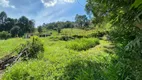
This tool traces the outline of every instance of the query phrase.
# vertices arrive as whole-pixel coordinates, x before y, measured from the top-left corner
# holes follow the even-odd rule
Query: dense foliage
[[[27,17],[23,16],[18,19],[9,18],[5,12],[1,12],[0,15],[0,31],[6,31],[12,34],[13,37],[18,36],[16,35],[21,36],[22,36],[26,33],[30,33],[34,31],[34,21],[33,20],[29,20]]]
[[[120,80],[128,80],[126,79],[133,80],[141,80],[142,68],[141,69],[142,64],[141,44],[141,38],[142,30],[141,32],[142,22],[142,4],[141,0],[116,0],[118,1],[110,0],[87,0],[86,10],[89,14],[93,14],[94,18],[94,23],[98,23],[99,24],[105,21],[109,21],[112,25],[112,29],[110,33],[111,39],[119,48],[118,52],[117,50],[117,54],[119,57],[119,59],[112,65],[116,65],[118,67],[111,67],[111,70],[108,79],[113,80],[115,79]],[[111,75],[111,74],[115,74],[113,75]]]
[[[3,32],[0,32],[0,39],[7,39],[11,37],[11,34],[5,31],[1,31]]]
[[[137,23],[137,18],[138,14],[142,13],[141,12],[141,9],[137,8],[133,8],[132,6],[135,0],[120,0],[116,1],[110,0],[87,0],[86,10],[88,13],[92,13],[94,16],[94,23],[101,23],[105,21],[106,21],[106,20],[111,22],[113,27],[112,35],[114,36],[113,39],[118,41],[124,44],[125,45],[130,41],[134,39],[134,38],[140,34],[140,31],[138,27],[134,27],[136,26],[133,24]],[[120,33],[118,35],[118,32],[122,32]],[[140,17],[139,18],[140,20]]]
[[[77,39],[74,41],[70,41],[68,45],[67,46],[68,48],[79,51],[86,50],[90,48],[94,47],[99,44],[99,40],[97,39],[92,38],[86,39],[88,38],[83,38],[81,39]]]
[[[107,41],[94,38],[89,38],[77,39],[69,41],[60,41],[62,40],[53,41],[50,37],[52,37],[51,35],[49,38],[41,38],[44,42],[44,47],[45,51],[42,53],[44,54],[42,58],[40,59],[31,59],[26,61],[22,61],[15,64],[11,67],[8,68],[3,76],[2,80],[20,80],[18,79],[25,80],[33,79],[36,80],[55,80],[53,79],[62,80],[94,80],[96,79],[101,80],[105,80],[107,79],[105,75],[104,77],[106,71],[105,69],[108,64],[109,64],[111,59],[111,55],[115,55],[105,51],[106,50],[110,51],[107,48],[111,43]],[[77,29],[66,29],[69,31],[73,31],[70,33],[70,32],[66,34],[71,34],[73,32],[78,32],[78,34],[79,35],[83,34],[77,31],[82,31],[83,33],[87,32],[87,31],[80,29],[81,30]],[[10,39],[3,43],[11,43],[15,40],[16,41],[22,42],[26,40],[24,39],[19,39],[22,40],[23,41],[18,41],[20,40],[16,38],[12,39]],[[75,45],[78,44],[76,49],[84,49],[80,51],[69,48],[69,45]],[[96,47],[96,43],[99,41],[100,45],[99,43]],[[60,36],[58,35],[53,35],[56,36]],[[11,46],[12,48],[12,45],[8,45]]]
[[[52,36],[45,38],[41,38],[45,42],[42,44],[39,38],[32,38],[32,41],[22,45],[22,49],[29,45],[28,51],[29,55],[22,55],[25,57],[32,58],[36,58],[38,59],[32,59],[18,63],[15,64],[6,71],[2,79],[5,80],[20,80],[18,79],[27,80],[142,80],[142,22],[142,1],[140,0],[87,0],[86,10],[89,15],[93,16],[90,22],[85,15],[76,15],[75,22],[65,21],[67,22],[56,22],[42,25],[38,27],[38,32],[41,33],[43,32],[44,28],[51,30],[57,30],[55,34],[54,31]],[[18,28],[23,29],[23,33],[32,31],[32,28],[27,27],[29,22],[25,17],[19,18],[18,24],[11,28],[10,31],[12,34],[12,36],[16,36],[16,34],[22,34]],[[84,30],[82,29],[87,28],[90,23],[91,22],[96,25],[99,25],[91,30]],[[6,42],[0,43],[1,46],[4,43],[13,43],[13,40],[6,40]],[[3,24],[6,20],[7,16],[0,18]],[[44,55],[41,59],[37,58],[41,51]],[[3,45],[0,49],[6,48]],[[109,27],[104,23],[110,24]],[[5,15],[5,13],[1,13],[1,15]],[[65,28],[71,28],[69,29],[63,29]],[[31,22],[29,23],[34,25]],[[45,45],[43,48],[43,44]]]
[[[74,27],[73,22],[67,21],[65,22],[55,22],[44,25],[47,29],[54,29],[54,30],[66,28],[73,28]]]
[[[79,15],[77,14],[75,18],[75,21],[78,27],[82,29],[83,29],[89,26],[90,23],[86,15]]]
[[[42,27],[40,25],[38,28],[38,32],[40,33],[43,32]]]
[[[86,15],[79,15],[77,14],[75,18],[75,22],[71,21],[67,21],[63,22],[62,21],[54,22],[46,24],[41,25],[47,29],[51,30],[55,30],[59,31],[60,34],[60,30],[66,28],[79,28],[84,29],[89,27],[90,23],[90,22]]]
[[[10,30],[10,32],[12,35],[12,37],[18,36],[20,28],[21,27],[15,26]]]
[[[25,49],[24,55],[21,55],[25,58],[37,58],[39,53],[42,54],[44,51],[44,47],[42,42],[38,37],[34,36],[35,37],[32,37],[30,41],[29,40],[26,44],[22,44],[20,48],[20,52],[21,51]],[[19,52],[19,54],[20,54],[20,53]]]

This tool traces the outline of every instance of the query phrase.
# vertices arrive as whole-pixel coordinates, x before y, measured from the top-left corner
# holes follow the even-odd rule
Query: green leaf
[[[131,8],[134,7],[135,8],[139,8],[140,6],[141,4],[142,6],[142,1],[140,0],[134,0],[136,1],[132,4]]]

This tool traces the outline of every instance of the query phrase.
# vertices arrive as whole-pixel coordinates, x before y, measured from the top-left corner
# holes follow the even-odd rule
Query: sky
[[[65,21],[69,20],[70,21],[74,21],[75,16],[76,14],[80,14],[81,15],[86,14],[85,10],[84,10],[86,2],[86,0],[0,0],[0,12],[3,11],[5,11],[7,13],[8,17],[14,18],[18,18],[22,16],[25,16],[29,18],[30,19],[36,20],[35,21],[36,26],[42,25],[43,23],[47,23],[61,21]]]

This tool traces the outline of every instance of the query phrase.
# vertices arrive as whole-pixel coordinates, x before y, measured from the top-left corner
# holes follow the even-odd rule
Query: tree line
[[[4,34],[6,32],[10,34],[11,34],[12,37],[19,36],[20,37],[24,35],[26,33],[32,33],[34,31],[35,21],[33,20],[29,20],[27,17],[23,16],[22,16],[18,19],[14,19],[7,16],[6,12],[2,11],[0,14],[0,29],[1,35],[3,33]]]
[[[5,39],[9,37],[21,37],[26,33],[33,33],[35,29],[35,21],[33,20],[28,19],[26,16],[22,16],[18,19],[11,18],[7,16],[6,12],[2,11],[0,14],[0,38],[4,38]],[[61,31],[61,29],[66,28],[79,28],[83,29],[88,28],[91,22],[90,21],[86,15],[79,15],[77,14],[75,18],[75,21],[64,21],[66,22],[61,21],[49,23],[45,24],[45,22],[42,26],[38,26],[38,29],[37,29],[39,33],[42,33],[44,27],[45,28],[48,30],[56,30],[59,34]]]
[[[38,27],[38,32],[42,32],[42,27],[43,27],[49,30],[57,30],[60,34],[61,29],[66,28],[79,28],[83,29],[88,28],[91,23],[87,16],[85,15],[78,15],[78,13],[75,17],[75,21],[64,21],[66,22],[61,21],[55,22],[44,24],[43,25]]]

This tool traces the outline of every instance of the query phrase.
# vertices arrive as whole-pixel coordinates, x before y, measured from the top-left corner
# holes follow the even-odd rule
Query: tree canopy
[[[66,22],[61,21],[49,23],[42,25],[42,27],[46,27],[48,29],[58,30],[57,31],[60,29],[67,28],[82,28],[80,29],[88,28],[90,24],[90,20],[88,19],[86,15],[79,15],[77,14],[75,18],[74,17],[75,21],[64,21]]]
[[[117,41],[124,42],[126,41],[126,43],[132,40],[139,34],[140,34],[140,32],[138,28],[139,27],[136,27],[135,23],[137,23],[137,20],[141,18],[136,18],[141,12],[140,6],[139,8],[137,4],[137,7],[133,6],[140,0],[116,0],[118,1],[110,0],[87,0],[86,10],[88,14],[93,14],[94,18],[94,23],[98,23],[97,24],[101,23],[106,20],[111,22],[111,23],[113,26],[115,30],[113,34],[116,34],[114,35],[118,38],[114,38],[119,40]],[[122,32],[119,35],[115,35],[119,32]],[[125,35],[125,34],[129,34],[130,35]],[[124,36],[122,37],[119,36]],[[125,40],[126,39],[128,40]]]
[[[75,21],[78,27],[83,28],[87,27],[89,23],[89,21],[86,15],[79,15],[77,14],[75,18]]]
[[[29,20],[27,17],[23,16],[18,19],[9,18],[5,12],[4,11],[0,13],[0,31],[6,31],[12,34],[13,38],[15,35],[22,36],[26,33],[30,33],[34,31],[35,21],[33,20]],[[17,31],[18,30],[20,31]]]
[[[118,48],[118,52],[116,52],[119,57],[118,58],[116,62],[114,62],[113,67],[114,65],[118,66],[116,72],[114,70],[113,73],[116,73],[115,76],[110,75],[109,80],[115,80],[117,77],[117,80],[141,80],[141,76],[142,72],[141,73],[142,68],[139,66],[141,66],[142,52],[141,53],[142,45],[142,6],[142,1],[140,0],[87,0],[86,9],[86,10],[89,15],[93,15],[93,20],[94,24],[99,24],[105,21],[106,21],[112,24],[110,33],[111,39],[115,44]],[[119,74],[119,76],[117,72],[121,73]],[[125,74],[122,74],[123,73]],[[137,73],[139,74],[136,74]]]

